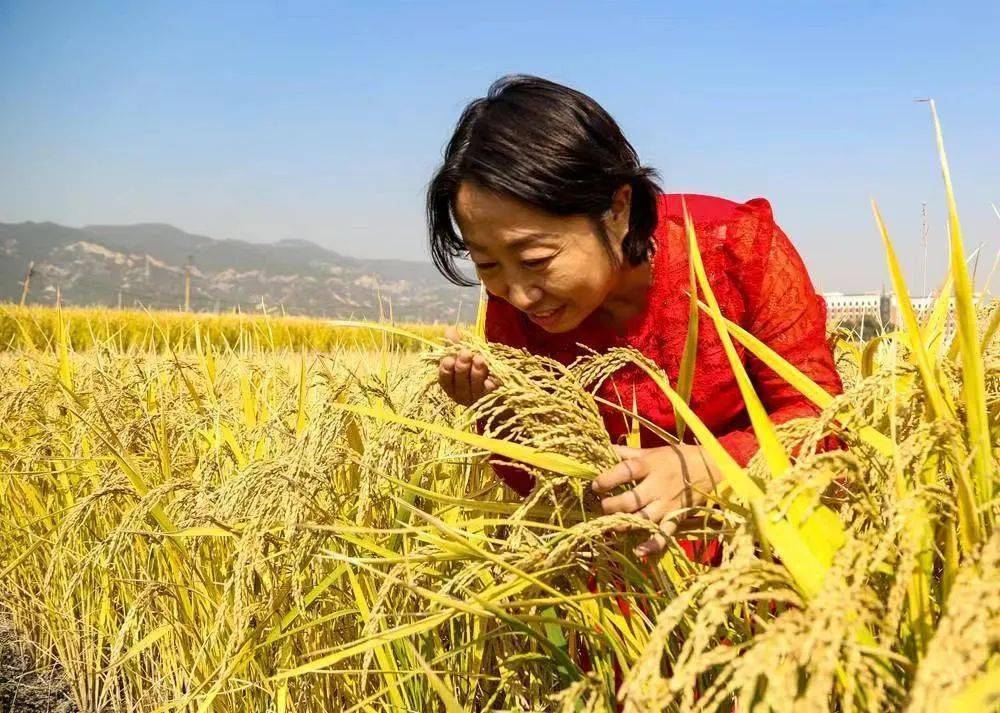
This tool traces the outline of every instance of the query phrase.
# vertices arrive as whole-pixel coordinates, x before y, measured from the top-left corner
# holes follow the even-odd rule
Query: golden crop
[[[269,351],[284,349],[327,352],[342,348],[378,349],[390,342],[412,349],[422,346],[420,340],[397,336],[387,339],[385,334],[343,326],[345,322],[327,321],[302,317],[196,313],[173,311],[142,312],[79,307],[61,309],[67,340],[76,351],[88,350],[98,345],[120,351],[182,351],[195,349],[198,338],[237,350]],[[59,310],[47,307],[0,305],[0,351],[13,348],[28,349],[52,348],[57,331]],[[426,339],[442,336],[444,325],[404,325],[407,332]]]
[[[181,327],[187,336],[166,350],[141,337],[124,346],[100,326],[108,314],[55,313],[42,341],[25,338],[40,314],[7,310],[9,349],[0,355],[0,611],[29,642],[41,664],[59,664],[81,711],[614,710],[728,710],[736,699],[740,710],[989,710],[1000,694],[1000,538],[996,530],[1000,408],[1000,308],[996,301],[973,303],[960,226],[952,206],[952,265],[937,309],[921,324],[908,314],[903,330],[860,346],[842,342],[837,355],[847,391],[833,398],[720,313],[698,260],[692,276],[703,296],[690,313],[714,321],[741,372],[732,344],[740,343],[817,403],[821,416],[773,426],[746,380],[744,394],[762,450],[745,470],[730,459],[685,403],[686,390],[636,352],[617,350],[563,365],[481,340],[481,325],[465,341],[484,353],[501,387],[469,409],[456,408],[437,387],[434,365],[446,347],[431,334],[419,355],[400,348],[395,327],[339,327],[386,340],[367,350],[263,338],[268,326],[247,321],[233,334]],[[633,515],[599,516],[584,485],[614,459],[590,389],[629,359],[657,380],[688,428],[712,454],[727,478],[712,507],[689,513],[679,537],[724,536],[724,563],[715,569],[692,564],[675,544],[654,564],[639,563],[613,531],[626,524],[648,532],[653,525]],[[483,457],[489,452],[526,465],[540,483],[529,499],[516,502],[498,485]],[[960,329],[950,344],[942,340],[944,305],[955,295]],[[887,236],[885,244],[896,291],[905,298],[905,284]],[[814,446],[831,433],[848,448],[816,454]],[[78,333],[102,335],[78,352]],[[131,333],[159,333],[148,322]]]

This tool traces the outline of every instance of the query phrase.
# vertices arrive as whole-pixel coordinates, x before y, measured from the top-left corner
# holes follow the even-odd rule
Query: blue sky
[[[427,258],[423,205],[425,187],[462,108],[504,73],[526,72],[563,82],[591,95],[616,118],[646,164],[660,169],[666,191],[711,193],[739,200],[763,195],[804,258],[819,290],[878,290],[886,273],[868,201],[877,198],[917,291],[923,284],[921,210],[926,201],[929,227],[928,287],[947,269],[942,192],[928,107],[913,100],[933,96],[938,102],[968,245],[986,244],[979,274],[987,272],[1000,242],[1000,221],[991,208],[1000,192],[1000,3],[895,2],[781,3],[520,3],[123,2],[115,3],[0,0],[0,221],[49,220],[71,225],[157,221],[217,237],[257,241],[301,237],[351,255]]]

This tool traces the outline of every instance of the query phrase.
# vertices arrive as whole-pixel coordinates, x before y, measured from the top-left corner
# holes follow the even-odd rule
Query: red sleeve
[[[826,305],[821,296],[816,293],[801,258],[785,234],[774,222],[770,206],[764,198],[747,202],[751,210],[736,220],[734,240],[727,239],[727,249],[733,257],[737,273],[736,278],[746,301],[745,322],[742,326],[831,394],[836,395],[843,391],[841,379],[835,368],[832,352],[826,338]],[[772,421],[777,424],[794,418],[816,416],[820,409],[759,360],[748,353],[746,363],[748,373]],[[751,426],[722,435],[718,441],[744,467],[760,447]],[[835,439],[829,438],[821,445],[824,450],[838,445]]]
[[[490,295],[488,298],[485,327],[487,341],[500,343],[517,348],[525,348],[526,340],[517,310],[507,303]],[[502,481],[524,498],[534,489],[534,477],[523,469],[498,462],[499,458],[491,455],[489,462],[493,470]],[[483,418],[477,422],[477,429],[481,434],[484,429]]]

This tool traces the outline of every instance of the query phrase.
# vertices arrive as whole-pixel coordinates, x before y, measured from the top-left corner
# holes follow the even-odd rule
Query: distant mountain
[[[191,265],[190,308],[200,311],[254,310],[263,301],[269,307],[283,307],[287,313],[344,318],[379,318],[379,297],[397,320],[430,322],[455,320],[461,304],[462,320],[472,320],[478,295],[476,288],[458,288],[445,281],[430,263],[389,259],[364,260],[345,256],[305,240],[284,240],[273,243],[253,243],[191,234],[166,224],[102,225],[72,228],[52,223],[0,224],[0,301],[18,301],[28,263],[35,262],[28,300],[32,303],[53,304],[57,286],[65,303],[116,306],[121,298],[121,305],[174,309],[183,304],[185,267]]]

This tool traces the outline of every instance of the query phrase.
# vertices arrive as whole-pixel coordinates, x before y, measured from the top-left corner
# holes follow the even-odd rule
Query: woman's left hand
[[[601,505],[604,513],[634,513],[660,525],[662,534],[657,534],[635,548],[635,555],[640,556],[661,553],[676,529],[676,521],[666,517],[679,509],[703,505],[707,500],[706,495],[713,491],[722,478],[721,473],[701,446],[684,444],[641,449],[613,446],[622,460],[593,481],[592,488],[600,496],[623,484],[636,483],[635,487],[621,494],[602,498]]]

